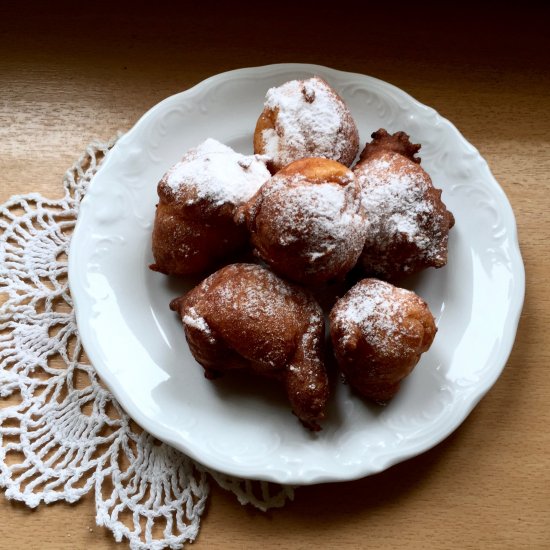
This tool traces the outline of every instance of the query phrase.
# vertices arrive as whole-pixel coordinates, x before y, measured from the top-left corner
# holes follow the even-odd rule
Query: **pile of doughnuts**
[[[232,370],[241,369],[282,382],[294,413],[307,429],[320,430],[330,392],[325,347],[325,312],[330,323],[330,347],[344,380],[361,396],[380,404],[387,403],[433,342],[437,329],[427,303],[413,292],[396,286],[398,279],[431,267],[441,267],[447,263],[448,234],[455,221],[417,156],[420,145],[411,143],[405,132],[375,131],[359,156],[359,134],[351,113],[340,96],[321,77],[294,80],[269,90],[254,132],[254,155],[243,155],[211,138],[186,153],[160,180],[152,241],[154,261],[150,269],[169,275],[205,275],[200,285],[170,303],[170,308],[179,314],[191,352],[210,380]],[[315,297],[335,283],[343,295],[323,309]],[[233,263],[248,250],[253,250],[256,261]]]

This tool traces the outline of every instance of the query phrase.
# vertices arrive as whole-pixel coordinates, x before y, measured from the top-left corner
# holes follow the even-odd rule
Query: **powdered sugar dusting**
[[[168,171],[161,181],[161,185],[166,185],[176,197],[183,197],[186,204],[193,204],[205,199],[214,206],[220,206],[224,204],[239,205],[249,199],[270,176],[265,164],[266,157],[258,155],[246,156],[236,152],[230,148],[212,139],[208,139],[197,147],[188,151],[181,160]]]
[[[385,253],[398,243],[406,242],[415,246],[415,255],[429,261],[439,258],[442,243],[448,229],[448,222],[431,197],[427,196],[427,192],[433,188],[430,178],[418,165],[406,162],[396,153],[387,153],[356,166],[355,173],[362,187],[362,205],[366,213],[368,228],[365,249],[371,247],[378,252],[379,257],[368,258],[376,264],[377,258],[383,272],[386,260]],[[406,260],[403,270],[407,271]]]
[[[345,105],[322,79],[314,77],[304,81],[294,80],[277,87],[269,89],[266,95],[265,107],[276,113],[275,129],[265,129],[262,133],[266,154],[274,158],[275,162],[281,166],[285,165],[298,158],[309,156],[315,156],[338,160],[344,156],[346,148],[349,148],[349,134],[356,130]]]
[[[198,313],[194,307],[190,307],[187,312],[182,318],[183,323],[200,331],[207,335],[212,342],[213,340],[213,336],[209,326],[204,318]]]
[[[277,235],[280,246],[286,246],[298,240],[302,246],[300,252],[302,256],[307,257],[313,268],[317,262],[341,265],[349,256],[351,250],[361,250],[364,237],[364,218],[359,212],[359,200],[354,197],[352,184],[345,186],[330,182],[312,184],[304,180],[303,176],[296,176],[290,179],[286,178],[284,185],[276,175],[266,189],[266,196],[277,191],[281,192],[280,197],[272,201],[270,210],[273,226],[277,228]]]
[[[319,325],[323,324],[324,320],[321,309],[319,308],[311,308],[309,323],[307,329],[302,335],[301,346],[304,354],[304,358],[310,362],[313,363],[319,360],[318,353],[319,347],[323,345],[320,339],[325,335],[318,330]],[[315,389],[315,384],[308,389]]]
[[[283,318],[288,307],[288,301],[296,299],[298,295],[297,290],[283,281],[272,273],[261,267],[253,264],[239,264],[235,271],[239,270],[241,279],[236,278],[232,283],[218,287],[215,291],[219,299],[219,306],[223,309],[238,309],[244,318],[257,319],[265,319],[267,315],[274,320]],[[251,278],[260,280],[260,284],[248,284],[242,273],[248,273]]]
[[[342,343],[345,346],[355,334],[354,327],[358,327],[363,337],[379,352],[388,357],[399,357],[403,352],[403,337],[405,329],[403,324],[404,316],[407,312],[407,302],[419,302],[419,298],[412,292],[379,280],[367,279],[356,285],[336,304],[332,314],[332,323],[339,328],[344,335]]]
[[[317,354],[318,337],[323,333],[322,329],[324,321],[322,311],[312,298],[296,287],[279,278],[261,266],[250,264],[232,264],[208,277],[194,292],[195,296],[182,315],[183,322],[205,332],[208,328],[219,336],[229,331],[240,334],[239,340],[247,341],[245,345],[252,354],[248,359],[282,369],[290,358],[288,354],[296,346],[306,346],[301,350],[306,357],[308,353]],[[306,326],[307,335],[297,339]]]
[[[323,333],[319,328],[323,326],[324,320],[322,310],[314,301],[297,288],[287,283],[269,271],[256,265],[240,264],[238,268],[240,272],[246,272],[256,280],[256,284],[250,284],[250,280],[240,285],[237,279],[233,285],[226,285],[221,291],[223,298],[217,305],[223,310],[230,308],[235,309],[246,324],[252,320],[263,324],[266,342],[271,342],[262,358],[263,362],[274,365],[280,360],[281,353],[277,348],[277,343],[280,337],[281,323],[286,320],[287,325],[291,319],[296,325],[295,330],[297,336],[299,330],[306,328],[299,341],[299,346],[304,359],[313,362],[319,363],[319,338]]]
[[[264,151],[266,155],[270,157],[276,159],[279,155],[279,137],[274,129],[270,128],[267,128],[262,131],[262,138],[264,142]],[[287,163],[281,160],[281,164],[285,164]]]
[[[212,138],[208,138],[196,147],[190,149],[186,152],[182,158],[182,160],[190,160],[213,153],[234,153],[233,149],[226,145]]]

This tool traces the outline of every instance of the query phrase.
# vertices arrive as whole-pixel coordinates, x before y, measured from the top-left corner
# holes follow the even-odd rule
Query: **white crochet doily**
[[[98,378],[92,366],[86,363],[79,338],[67,282],[67,258],[70,236],[78,214],[79,204],[102,160],[114,143],[92,143],[63,179],[64,197],[58,200],[50,200],[38,194],[15,196],[0,206],[0,352],[0,485],[9,499],[19,500],[32,507],[61,500],[74,502],[90,491],[94,491],[98,525],[108,527],[118,542],[126,537],[132,549],[181,548],[185,542],[196,538],[209,490],[208,477],[235,494],[241,504],[251,504],[263,510],[282,506],[293,497],[292,488],[228,477],[208,470],[140,429],[126,414]]]

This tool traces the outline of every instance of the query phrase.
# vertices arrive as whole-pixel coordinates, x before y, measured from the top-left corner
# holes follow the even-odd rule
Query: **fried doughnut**
[[[323,358],[324,321],[323,312],[314,299],[297,287],[284,281],[259,265],[247,264],[231,264],[214,273],[187,294],[172,301],[169,307],[180,314],[191,353],[203,367],[207,378],[212,379],[234,369],[242,369],[283,381],[293,411],[305,426],[314,431],[319,431],[329,393],[327,376]]]
[[[421,146],[410,142],[406,133],[400,132],[390,135],[383,128],[372,134],[373,141],[367,144],[354,171],[362,189],[362,205],[366,213],[368,231],[360,261],[366,274],[392,280],[418,272],[429,267],[443,267],[447,261],[448,232],[454,224],[454,218],[441,199],[442,191],[434,187],[430,177],[420,165],[420,159],[415,156]]]
[[[235,208],[251,197],[270,176],[262,158],[257,156],[245,156],[212,139],[208,139],[197,147],[187,152],[182,159],[165,174],[157,186],[159,201],[157,207],[152,238],[152,246],[155,263],[149,268],[166,274],[185,275],[198,274],[214,268],[219,263],[244,247],[248,239],[246,229],[237,225],[234,220]]]
[[[360,188],[352,172],[343,165],[335,161],[322,158],[306,158],[291,163],[276,174],[236,213],[240,222],[243,218],[250,231],[252,243],[258,256],[280,275],[297,282],[316,284],[343,277],[355,264],[363,248],[366,228],[360,205]]]
[[[331,338],[338,364],[348,383],[360,394],[379,403],[386,403],[397,393],[401,380],[409,374],[418,362],[422,353],[426,352],[433,342],[437,329],[432,315],[426,303],[415,293],[376,279],[364,279],[351,288],[335,305],[330,314]]]
[[[293,161],[306,157],[323,157],[337,161],[347,166],[351,165],[359,150],[359,137],[357,128],[349,110],[341,98],[325,81],[317,76],[306,80],[294,80],[268,90],[263,111],[258,119],[254,135],[254,152],[269,156],[268,166],[274,173]]]

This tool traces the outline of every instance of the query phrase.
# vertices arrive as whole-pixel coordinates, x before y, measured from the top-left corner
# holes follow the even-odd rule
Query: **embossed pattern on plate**
[[[208,466],[228,474],[283,483],[304,484],[353,479],[369,475],[431,448],[457,428],[502,372],[512,347],[524,297],[524,271],[511,207],[483,158],[449,121],[394,86],[373,78],[312,65],[286,64],[230,71],[213,77],[156,105],[114,146],[83,201],[69,256],[69,277],[81,337],[93,365],[127,412],[149,432]],[[186,290],[182,283],[146,269],[151,260],[150,235],[156,200],[156,184],[164,172],[189,148],[211,136],[246,154],[252,151],[252,133],[268,87],[313,75],[324,77],[344,98],[358,123],[362,145],[380,126],[392,131],[403,130],[422,145],[421,160],[457,221],[451,232],[449,262],[445,268],[427,271],[406,283],[427,300],[437,320],[439,335],[394,400],[384,408],[372,406],[355,397],[347,386],[336,382],[324,431],[311,435],[297,422],[280,392],[261,381],[256,389],[239,376],[214,383],[207,381],[188,350],[180,323],[167,306],[171,298]]]

